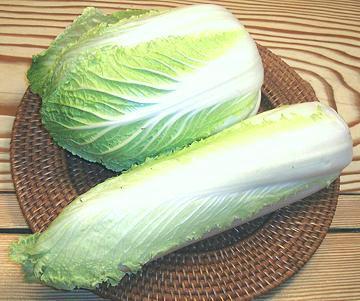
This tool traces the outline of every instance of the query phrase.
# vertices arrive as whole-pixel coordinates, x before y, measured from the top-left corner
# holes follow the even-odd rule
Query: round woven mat
[[[182,249],[145,265],[139,274],[124,277],[117,287],[100,286],[95,292],[104,297],[121,300],[247,300],[264,293],[280,284],[301,268],[317,249],[327,232],[336,207],[339,185],[339,181],[335,181],[331,186],[302,201],[246,224]],[[25,94],[18,110],[12,134],[11,153],[12,173],[18,199],[23,213],[32,231],[43,231],[62,210],[67,205],[79,195],[114,174],[100,165],[87,162],[54,145],[49,135],[41,125],[39,110],[41,99],[28,90]],[[264,47],[258,46],[264,64],[265,72],[261,109],[265,110],[284,104],[289,104],[317,100],[311,86],[303,80],[286,64]]]

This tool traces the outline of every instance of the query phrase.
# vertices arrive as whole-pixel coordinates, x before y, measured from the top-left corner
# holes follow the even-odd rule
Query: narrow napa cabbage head
[[[42,97],[41,115],[43,123],[57,143],[74,154],[90,161],[98,162],[115,171],[121,171],[146,159],[181,148],[199,139],[210,136],[231,125],[256,113],[259,106],[263,73],[261,59],[254,42],[245,29],[233,15],[222,7],[211,5],[194,5],[166,11],[129,10],[106,16],[94,8],[87,8],[81,16],[54,41],[46,51],[35,57],[28,73],[31,89]]]
[[[45,232],[22,237],[10,247],[11,258],[21,264],[27,279],[62,289],[86,288],[95,289],[101,282],[116,285],[126,274],[137,273],[146,263],[175,250],[293,203],[329,185],[352,160],[352,141],[348,127],[335,111],[325,105],[315,102],[283,107],[260,114],[238,123],[219,133],[174,153],[147,160],[116,177],[104,181],[80,196],[64,209]]]

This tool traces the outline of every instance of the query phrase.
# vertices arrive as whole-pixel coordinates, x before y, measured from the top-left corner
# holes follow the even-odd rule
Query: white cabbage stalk
[[[128,11],[107,16],[103,15],[96,9],[88,9],[61,35],[56,39],[49,49],[34,58],[28,74],[32,90],[42,96],[42,121],[55,141],[67,150],[88,160],[98,162],[115,171],[119,171],[129,168],[132,164],[142,162],[148,157],[152,157],[181,148],[195,141],[209,136],[237,122],[255,114],[259,107],[263,77],[263,66],[255,43],[237,19],[224,8],[213,5],[194,5],[166,11]]]
[[[162,255],[240,224],[301,199],[327,186],[338,177],[342,169],[350,163],[352,158],[352,142],[348,127],[335,111],[322,104],[315,102],[283,107],[257,115],[233,126],[207,139],[197,142],[178,152],[147,161],[123,174],[103,182],[79,197],[65,208],[45,232],[25,237],[12,246],[12,258],[23,265],[26,275],[30,278],[61,289],[71,289],[78,287],[94,289],[99,283],[106,281],[114,286],[126,273],[139,271],[142,265]]]

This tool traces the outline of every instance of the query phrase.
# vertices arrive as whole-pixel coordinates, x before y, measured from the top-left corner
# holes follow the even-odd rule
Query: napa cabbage
[[[88,288],[93,289],[101,283],[117,284],[125,274],[138,272],[145,263],[179,248],[241,224],[301,199],[327,186],[338,177],[342,169],[350,163],[352,158],[352,140],[347,125],[334,111],[325,105],[315,102],[294,105],[259,114],[226,129],[219,133],[191,145],[177,152],[152,159],[98,185],[76,199],[62,211],[45,232],[22,237],[12,245],[11,258],[21,264],[28,279],[35,280],[60,289]]]
[[[233,15],[221,6],[203,4],[188,6],[170,10],[131,10],[105,15],[95,8],[88,8],[44,52],[34,57],[28,76],[32,91],[42,96],[41,114],[43,123],[56,143],[72,153],[90,161],[101,163],[111,170],[120,171],[127,169],[135,163],[143,162],[147,157],[152,157],[179,149],[195,141],[212,135],[256,113],[259,107],[263,77],[263,67],[256,45],[245,29]]]

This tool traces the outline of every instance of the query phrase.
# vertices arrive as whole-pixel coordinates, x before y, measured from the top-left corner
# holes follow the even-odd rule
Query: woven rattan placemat
[[[317,249],[326,234],[335,211],[339,187],[338,180],[329,187],[302,201],[259,219],[182,249],[145,265],[139,274],[125,277],[117,287],[102,286],[95,292],[104,297],[121,300],[247,300],[264,293],[280,284],[301,268]],[[30,228],[34,231],[43,231],[63,208],[79,195],[114,174],[100,165],[87,162],[57,147],[41,124],[39,112],[41,101],[39,97],[27,90],[18,109],[13,129],[11,147],[11,162],[13,179],[19,203]],[[288,104],[317,100],[310,85],[303,80],[283,61],[264,47],[258,45],[265,70],[261,110],[265,110],[284,104]]]

